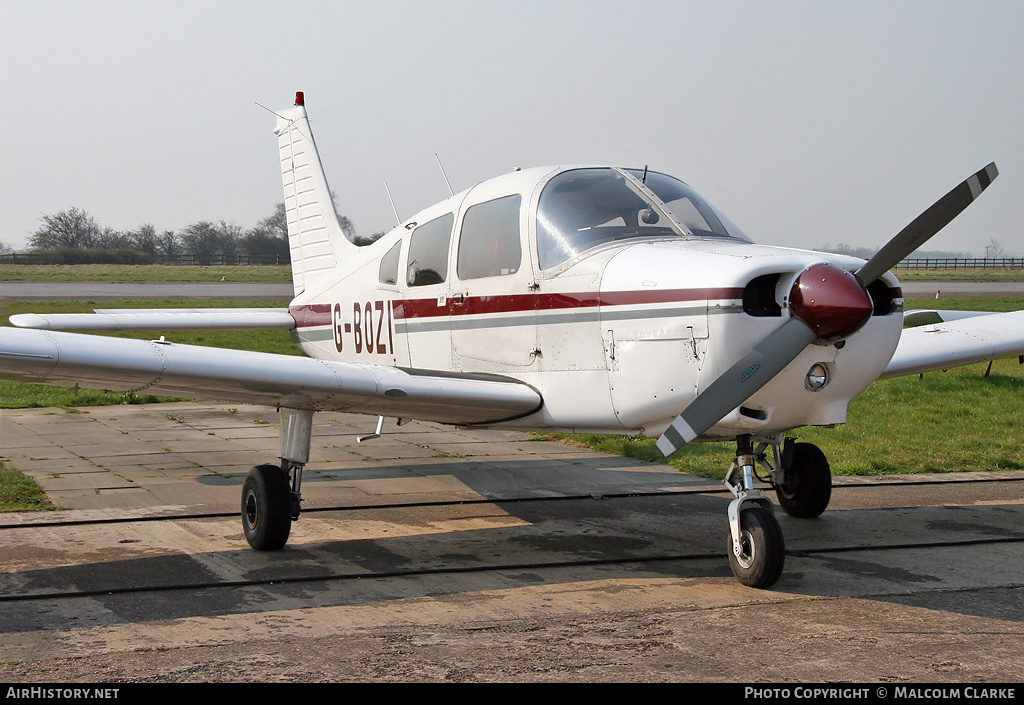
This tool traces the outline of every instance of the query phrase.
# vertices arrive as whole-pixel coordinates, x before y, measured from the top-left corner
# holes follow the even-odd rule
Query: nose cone
[[[817,334],[819,341],[831,342],[846,338],[861,328],[870,318],[873,312],[873,303],[865,288],[856,276],[838,266],[826,263],[820,263],[811,266],[801,273],[790,291],[789,302],[791,313]]]

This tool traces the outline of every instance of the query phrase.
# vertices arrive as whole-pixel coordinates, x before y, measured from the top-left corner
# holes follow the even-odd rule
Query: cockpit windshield
[[[734,224],[686,184],[673,177],[655,172],[648,172],[645,178],[643,170],[627,170],[630,174],[643,181],[644,185],[654,193],[666,206],[671,213],[680,222],[695,236],[732,237],[747,241],[750,239]]]
[[[547,269],[596,246],[610,242],[633,238],[746,237],[686,185],[672,177],[655,173],[631,170],[624,172],[609,168],[569,170],[556,176],[547,183],[540,197],[537,219],[537,236],[540,268]]]

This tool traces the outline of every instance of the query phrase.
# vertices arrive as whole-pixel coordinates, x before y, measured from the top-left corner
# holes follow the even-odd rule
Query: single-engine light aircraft
[[[734,441],[737,454],[725,482],[736,498],[728,505],[728,560],[743,584],[766,589],[778,580],[785,562],[784,538],[765,488],[772,487],[783,510],[794,517],[815,518],[827,508],[831,492],[830,466],[819,448],[784,435],[796,427],[842,425],[850,403],[877,379],[1024,353],[1024,311],[996,314],[939,311],[906,313],[899,281],[889,270],[941,229],[986,189],[998,173],[991,163],[951,190],[866,261],[857,258],[755,244],[724,215],[678,178],[644,168],[565,166],[521,169],[484,181],[418,213],[370,245],[356,247],[343,233],[310,128],[302,92],[292,107],[275,114],[295,296],[287,309],[99,310],[92,314],[14,315],[0,333],[0,378],[22,381],[275,406],[280,412],[279,462],[253,467],[242,487],[241,516],[247,542],[258,551],[282,548],[300,511],[302,471],[310,456],[312,415],[319,411],[350,412],[455,425],[649,436],[666,456],[692,441]],[[82,334],[102,329],[287,328],[306,358]]]

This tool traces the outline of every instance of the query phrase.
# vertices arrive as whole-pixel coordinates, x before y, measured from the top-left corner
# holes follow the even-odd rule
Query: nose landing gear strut
[[[759,442],[756,450],[749,435],[737,436],[737,455],[725,479],[725,484],[735,496],[728,509],[730,531],[727,545],[730,566],[737,579],[745,585],[757,588],[770,588],[781,576],[785,560],[785,541],[770,499],[754,485],[755,478],[766,482],[775,490],[781,506],[791,516],[802,518],[818,517],[826,508],[831,496],[831,477],[828,463],[823,453],[815,445],[795,442],[790,438],[775,437]],[[772,463],[765,456],[769,447],[772,451]],[[765,471],[765,475],[758,475],[758,467]]]

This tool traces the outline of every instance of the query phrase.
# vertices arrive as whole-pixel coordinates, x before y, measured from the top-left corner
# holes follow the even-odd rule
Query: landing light
[[[808,372],[805,379],[805,387],[809,390],[815,392],[819,391],[825,387],[829,381],[829,374],[827,366],[822,363],[815,363]]]

